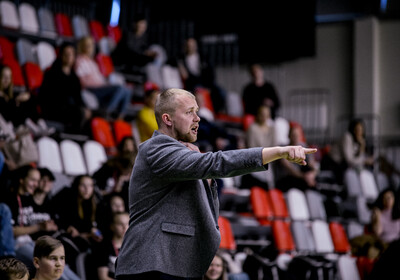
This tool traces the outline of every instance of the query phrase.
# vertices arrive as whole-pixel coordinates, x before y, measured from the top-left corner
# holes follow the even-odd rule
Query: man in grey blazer
[[[237,150],[202,153],[192,143],[196,141],[200,118],[197,114],[198,108],[194,95],[182,89],[167,89],[158,96],[155,109],[156,120],[159,128],[150,139],[141,144],[131,176],[129,190],[130,223],[116,262],[116,279],[200,279],[207,270],[220,244],[220,234],[218,224],[219,205],[216,182],[212,179],[239,175],[265,170],[266,164],[277,159],[284,158],[290,161],[305,165],[305,155],[317,151],[297,146],[241,149]]]

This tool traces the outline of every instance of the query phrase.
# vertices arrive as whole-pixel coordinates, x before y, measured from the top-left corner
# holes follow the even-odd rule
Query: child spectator
[[[4,257],[0,259],[0,279],[5,280],[28,280],[29,278],[29,273],[28,269],[24,263],[17,259],[13,257]]]

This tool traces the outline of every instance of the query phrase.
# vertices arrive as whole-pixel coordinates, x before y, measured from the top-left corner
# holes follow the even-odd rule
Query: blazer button
[[[219,230],[219,226],[215,226],[217,227],[215,228]]]

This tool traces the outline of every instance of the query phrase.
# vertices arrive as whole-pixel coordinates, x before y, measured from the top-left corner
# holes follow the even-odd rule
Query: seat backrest
[[[85,163],[83,152],[81,146],[76,142],[72,140],[68,139],[63,139],[60,143],[61,156],[64,168],[64,173],[70,176],[75,176],[85,174],[87,173],[87,169]]]
[[[243,117],[243,122],[242,120],[243,125],[242,123],[243,129],[245,131],[249,130],[248,129],[255,120],[255,116],[252,114],[245,114]]]
[[[177,67],[169,65],[165,65],[161,66],[161,73],[163,81],[163,84],[165,88],[183,88],[183,83]]]
[[[361,280],[359,272],[356,261],[358,260],[354,257],[349,255],[341,255],[338,259],[337,263],[338,271],[339,276],[341,280]]]
[[[315,220],[311,222],[311,227],[314,238],[317,253],[325,254],[326,253],[333,253],[334,251],[334,247],[328,223],[325,221],[319,220]]]
[[[37,12],[35,7],[29,3],[25,2],[19,4],[18,9],[20,21],[21,27],[20,25],[21,30],[27,32],[35,34],[39,34],[39,24],[37,16]]]
[[[62,173],[63,171],[63,167],[61,157],[60,148],[58,143],[55,139],[45,136],[43,136],[36,140],[39,154],[38,166],[47,168],[53,172]]]
[[[0,36],[0,62],[4,64],[5,63],[11,60],[13,61],[17,61],[17,58],[15,50],[15,43],[11,41],[7,38],[3,36]]]
[[[347,224],[346,229],[347,235],[350,240],[355,237],[364,234],[365,230],[365,225],[362,224],[356,221],[349,221]]]
[[[309,220],[310,218],[307,201],[305,195],[305,194],[302,190],[295,188],[290,188],[286,193],[286,197],[287,203],[289,210],[290,216],[292,220]]]
[[[90,32],[89,28],[88,21],[86,18],[81,15],[75,14],[72,18],[72,27],[75,39],[79,40],[80,39],[83,37],[91,35]]]
[[[17,7],[15,3],[11,1],[7,0],[3,0],[1,1],[0,2],[0,15],[1,25],[4,27],[12,29],[19,29],[20,27],[20,21]]]
[[[59,13],[54,14],[54,18],[55,22],[56,30],[58,34],[58,35],[68,37],[73,37],[73,31],[71,23],[71,20],[67,14],[61,12],[57,12]]]
[[[228,116],[243,117],[244,112],[244,108],[241,96],[240,94],[236,92],[229,91],[227,92],[226,101],[226,108]]]
[[[107,155],[111,155],[109,154],[116,152],[109,151],[115,149],[116,145],[116,143],[113,135],[112,128],[111,124],[105,119],[101,117],[96,117],[91,120],[91,127],[93,138],[93,140],[95,140],[102,144],[106,149]]]
[[[38,18],[40,33],[45,36],[55,37],[57,34],[53,12],[50,10],[44,7],[40,7],[38,10]]]
[[[35,91],[40,88],[41,85],[43,80],[43,72],[40,68],[36,63],[26,62],[22,67],[23,72],[25,77],[26,83],[27,86],[30,91]]]
[[[372,171],[365,169],[364,169],[360,171],[360,184],[363,196],[364,196],[369,200],[373,201],[378,197],[379,193],[379,192],[375,178],[375,177]]]
[[[231,250],[236,250],[237,246],[234,236],[230,221],[226,217],[220,216],[218,218],[218,224],[221,236],[220,248],[222,249]]]
[[[113,39],[115,43],[118,43],[122,37],[122,31],[120,27],[118,26],[112,26],[108,24],[107,27],[107,35]]]
[[[98,142],[94,140],[88,140],[84,142],[82,147],[85,160],[89,176],[90,175],[91,175],[101,167],[103,163],[107,161],[107,155],[105,150],[103,146]]]
[[[116,144],[119,144],[121,140],[125,137],[130,136],[128,137],[133,136],[133,129],[132,125],[128,122],[120,119],[113,121],[112,125],[114,134],[114,139],[115,137]]]
[[[334,247],[335,252],[340,253],[349,253],[351,248],[344,226],[340,223],[336,221],[333,221],[329,222],[329,228],[331,235]]]
[[[362,194],[360,178],[358,173],[355,169],[351,168],[347,168],[344,175],[344,184],[346,188],[348,197],[357,197],[361,194]]]
[[[315,251],[315,244],[312,232],[308,222],[304,221],[292,221],[291,226],[291,228],[295,242],[296,246],[296,250],[301,253],[314,253]]]
[[[16,42],[15,49],[16,47],[16,52],[18,61],[21,66],[28,62],[37,63],[37,58],[36,53],[35,44],[28,40],[24,38],[19,38]]]
[[[253,186],[250,190],[250,202],[253,214],[259,221],[260,223],[264,225],[269,224],[270,220],[272,220],[274,215],[273,216],[273,211],[271,207],[271,204],[266,190],[258,186]]]
[[[358,220],[361,224],[369,224],[371,220],[371,211],[368,207],[367,203],[367,199],[364,197],[360,196],[356,198],[356,205]]]
[[[271,225],[272,233],[275,245],[277,250],[281,252],[290,252],[296,250],[296,248],[291,229],[291,225],[290,221],[282,220],[272,220]]]
[[[283,192],[279,189],[274,188],[269,190],[268,189],[267,193],[269,197],[269,201],[271,202],[272,209],[274,217],[275,218],[285,219],[290,217],[289,212]]]
[[[326,208],[325,210],[324,199],[323,194],[315,190],[309,189],[308,188],[305,192],[306,197],[310,215],[310,219],[320,219],[325,220],[327,219]]]
[[[56,56],[56,51],[54,47],[49,43],[45,41],[41,41],[37,43],[37,54],[39,67],[40,67],[42,71],[44,71],[55,61],[57,54]]]
[[[90,33],[96,42],[97,42],[102,38],[106,36],[106,32],[104,27],[102,23],[100,21],[96,20],[90,20],[89,23],[89,27]]]
[[[95,58],[96,61],[99,67],[100,71],[103,75],[104,77],[108,78],[109,75],[114,72],[114,67],[113,62],[110,56],[100,53],[98,53]]]
[[[111,38],[107,36],[103,36],[97,43],[99,51],[99,53],[101,53],[107,55],[111,55],[112,51],[114,50],[116,46],[115,42]]]

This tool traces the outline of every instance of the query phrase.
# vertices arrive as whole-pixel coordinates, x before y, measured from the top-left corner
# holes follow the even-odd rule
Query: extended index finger
[[[304,148],[304,153],[307,154],[311,154],[317,152],[317,148]]]

